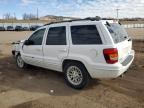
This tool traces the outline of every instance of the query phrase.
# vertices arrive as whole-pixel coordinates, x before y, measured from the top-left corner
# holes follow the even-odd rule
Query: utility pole
[[[14,18],[12,19],[16,19],[16,14],[14,12]]]
[[[2,20],[3,24],[3,28],[4,27],[4,23],[5,15],[3,13],[3,22]]]
[[[37,21],[39,19],[39,15],[38,8],[37,9]]]
[[[5,19],[5,15],[3,13],[3,21]]]
[[[121,9],[117,8],[116,10],[117,14],[117,20],[119,20],[119,10]]]

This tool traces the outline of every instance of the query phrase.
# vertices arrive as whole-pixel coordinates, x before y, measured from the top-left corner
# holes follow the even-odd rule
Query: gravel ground
[[[82,90],[75,90],[71,88],[66,85],[63,79],[63,74],[56,72],[40,68],[35,67],[31,67],[25,70],[18,69],[16,66],[15,59],[11,55],[11,42],[18,40],[23,39],[28,36],[32,32],[0,32],[0,108],[58,108],[89,108],[87,107],[94,108],[144,108],[144,41],[133,41],[133,48],[135,49],[136,53],[135,59],[132,65],[123,78],[120,77],[116,79],[102,80],[97,80],[95,79],[91,81],[88,87]],[[143,33],[140,33],[139,34],[139,30],[133,30],[128,30],[129,34],[131,33],[136,35],[136,31],[138,32],[138,36],[143,38]],[[134,39],[140,39],[142,38],[137,38],[131,37]],[[140,32],[144,32],[144,30],[140,30]]]

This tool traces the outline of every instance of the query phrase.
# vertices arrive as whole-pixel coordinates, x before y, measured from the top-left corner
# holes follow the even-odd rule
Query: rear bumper
[[[124,63],[123,64],[121,63],[117,63],[113,65],[108,65],[100,66],[103,68],[99,68],[99,67],[95,65],[96,66],[92,66],[90,67],[92,68],[88,69],[89,73],[90,74],[92,78],[115,78],[119,76],[125,72],[129,68],[132,63],[133,62],[135,53],[133,49],[129,55],[129,56],[133,57],[127,62],[125,61],[125,65],[123,65]],[[127,61],[127,58],[126,59]]]

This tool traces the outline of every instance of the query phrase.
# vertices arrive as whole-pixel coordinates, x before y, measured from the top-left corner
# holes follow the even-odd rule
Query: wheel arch
[[[65,59],[64,61],[63,59],[62,66],[62,71],[64,71],[64,67],[65,67],[67,63],[74,62],[82,64],[87,71],[90,77],[91,77],[90,74],[87,69],[84,62],[80,60],[67,59]]]

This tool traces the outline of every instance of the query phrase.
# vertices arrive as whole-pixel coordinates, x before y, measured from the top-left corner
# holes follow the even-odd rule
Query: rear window
[[[102,44],[102,42],[100,36],[96,27],[96,25],[82,25],[78,26],[71,26],[71,30],[72,42],[74,45],[79,45],[94,44]]]
[[[109,29],[108,30],[110,33],[113,39],[114,43],[118,43],[123,41],[127,39],[128,39],[128,35],[124,28],[122,26],[117,23],[111,23],[108,25],[105,26]]]

